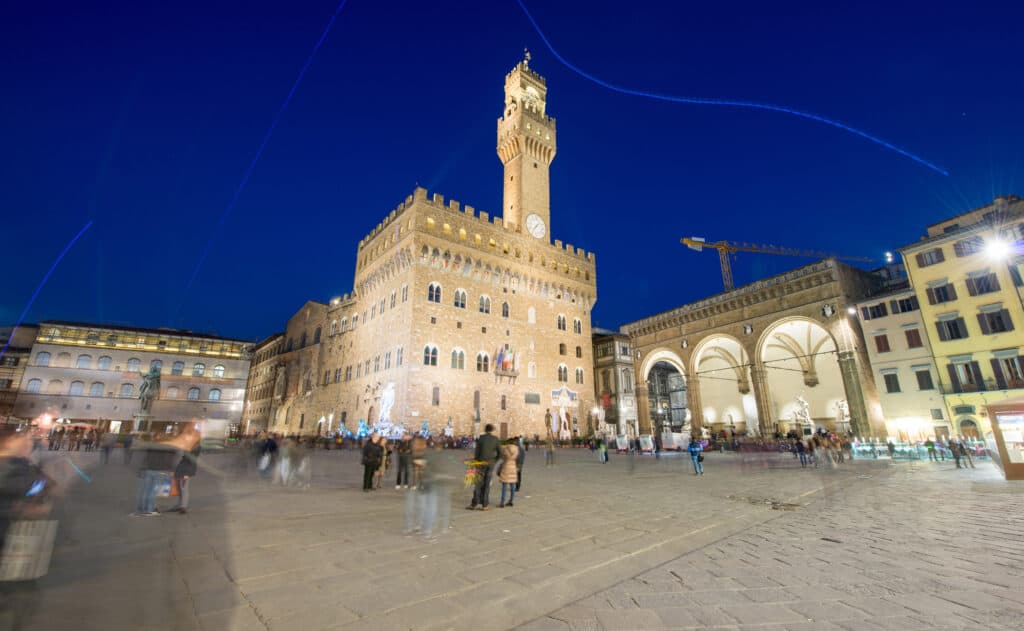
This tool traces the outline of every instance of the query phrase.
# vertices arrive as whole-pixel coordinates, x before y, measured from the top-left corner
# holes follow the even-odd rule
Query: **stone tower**
[[[523,60],[505,77],[505,104],[503,117],[498,120],[497,152],[504,165],[503,223],[515,231],[522,232],[549,243],[550,219],[549,168],[556,151],[556,120],[546,115],[546,80],[528,67],[530,56],[527,51]]]

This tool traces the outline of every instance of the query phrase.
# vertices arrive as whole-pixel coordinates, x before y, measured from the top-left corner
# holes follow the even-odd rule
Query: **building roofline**
[[[168,328],[152,328],[79,322],[58,320],[48,320],[39,322],[38,326],[67,326],[90,329],[96,329],[114,331],[146,333],[158,335],[199,338],[248,344],[252,341],[221,336],[205,333],[199,333],[187,330]]]

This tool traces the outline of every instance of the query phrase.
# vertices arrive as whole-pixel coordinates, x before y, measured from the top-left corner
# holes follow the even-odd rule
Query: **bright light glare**
[[[1008,258],[1011,250],[1010,246],[1006,241],[999,239],[995,239],[987,242],[985,250],[986,255],[993,260],[1003,260]]]
[[[848,307],[847,312],[850,315],[856,315],[857,312],[856,308],[851,306],[852,307]]]

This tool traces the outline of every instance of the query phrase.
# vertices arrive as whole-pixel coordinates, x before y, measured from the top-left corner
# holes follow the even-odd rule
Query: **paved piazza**
[[[1005,483],[987,461],[974,470],[957,471],[952,464],[855,462],[836,469],[802,470],[788,454],[746,462],[734,454],[708,454],[704,478],[696,478],[684,456],[630,458],[619,455],[603,466],[586,450],[560,450],[556,466],[545,468],[542,450],[530,449],[515,507],[481,512],[463,510],[471,494],[456,480],[450,529],[432,541],[402,534],[403,493],[388,487],[368,495],[361,492],[361,469],[357,452],[315,452],[313,488],[305,491],[260,486],[253,473],[240,474],[233,454],[204,456],[206,469],[195,481],[191,513],[133,519],[134,469],[122,464],[120,452],[105,467],[92,452],[71,455],[94,480],[68,487],[50,574],[38,583],[39,599],[28,628],[45,629],[531,629],[659,629],[663,628],[792,629],[1018,629],[1024,612],[1024,485]],[[463,451],[440,452],[452,475],[461,477]]]

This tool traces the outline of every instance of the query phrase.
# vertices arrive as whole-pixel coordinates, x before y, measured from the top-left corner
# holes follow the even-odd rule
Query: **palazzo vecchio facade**
[[[583,432],[594,403],[590,312],[597,300],[595,255],[552,238],[548,171],[556,152],[556,123],[546,112],[546,81],[529,67],[528,57],[505,76],[503,116],[497,122],[497,152],[504,168],[502,217],[496,217],[418,187],[359,242],[353,292],[326,302],[309,301],[294,314],[282,333],[267,338],[254,350],[243,410],[243,427],[316,436],[344,428],[355,432],[361,419],[371,426],[384,420],[417,432],[425,424],[437,435],[449,427],[455,435],[477,433],[484,423],[494,423],[504,435],[543,434],[548,409],[556,429]]]

